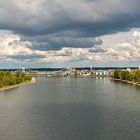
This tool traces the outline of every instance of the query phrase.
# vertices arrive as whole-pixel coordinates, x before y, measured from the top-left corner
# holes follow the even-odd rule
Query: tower
[[[91,72],[93,69],[92,65],[90,68]]]
[[[22,73],[25,73],[25,67],[22,67]]]

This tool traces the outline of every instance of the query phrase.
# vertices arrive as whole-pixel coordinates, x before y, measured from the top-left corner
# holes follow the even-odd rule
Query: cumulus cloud
[[[73,59],[73,60],[77,58],[86,60],[87,61],[91,61],[96,62],[94,61],[101,62],[118,62],[127,61],[125,62],[134,61],[139,61],[140,59],[140,32],[136,31],[131,35],[133,35],[134,39],[127,42],[120,43],[109,46],[107,46],[103,48],[103,46],[98,46],[91,48],[65,48],[60,51],[61,53],[62,51],[64,55],[66,51],[69,51],[72,57],[70,58]]]
[[[0,34],[1,32],[0,37],[0,55],[1,61],[11,60],[12,62],[13,60],[17,61],[24,60],[22,61],[29,60],[30,60],[38,58],[42,58],[44,56],[45,58],[45,53],[37,50],[35,51],[31,50],[29,47],[32,45],[31,42],[27,41],[22,41],[19,35],[13,34],[12,32],[6,31],[2,31],[1,29]]]
[[[1,61],[28,61],[45,62],[84,61],[112,61],[135,60],[139,60],[139,50],[140,36],[138,31],[133,33],[134,40],[131,42],[118,43],[111,46],[110,45],[103,47],[102,35],[111,35],[119,32],[128,31],[135,27],[140,27],[140,1],[138,0],[80,0],[22,0],[0,0],[0,55]]]
[[[64,47],[75,48],[89,48],[94,47],[100,45],[102,45],[102,41],[101,39],[93,38],[82,38],[66,37],[53,37],[55,36],[46,38],[46,40],[44,41],[38,42],[40,41],[32,41],[32,49],[37,50],[35,49],[40,50],[60,50]]]
[[[134,36],[133,40],[130,40],[130,41],[117,44],[112,45],[114,46],[109,46],[106,48],[106,52],[103,54],[104,58],[104,60],[109,61],[121,61],[119,62],[124,61],[139,61],[140,59],[140,32],[136,31],[133,34],[133,38]]]
[[[69,1],[65,0],[39,0],[41,1],[33,0],[12,0],[10,1],[6,0],[4,1],[0,0],[0,28],[5,28],[26,35],[39,35],[71,30],[75,30],[80,33],[83,34],[95,36],[118,31],[123,29],[124,30],[134,26],[139,26],[139,22],[140,12],[139,8],[140,4],[139,0],[123,0],[125,1],[119,0],[98,0],[100,1],[92,0],[94,1],[88,0],[73,0]],[[17,17],[15,21],[15,17]]]
[[[104,48],[103,47],[102,45],[98,45],[94,46],[93,45],[81,48],[77,46],[77,47],[72,46],[62,47],[61,49],[57,50],[42,50],[38,48],[34,49],[33,46],[32,42],[28,41],[23,41],[19,35],[13,33],[8,31],[4,31],[0,30],[1,35],[0,36],[0,55],[1,61],[12,61],[19,62],[17,61],[30,62],[42,62],[47,63],[54,62],[52,63],[61,62],[68,62],[89,61],[96,62],[94,61],[101,62],[106,62],[127,61],[139,61],[140,59],[140,32],[136,31],[133,34],[134,39],[132,41],[123,43],[115,44],[112,46],[108,46]],[[94,39],[93,42],[95,41]]]
[[[99,48],[95,48],[89,49],[89,52],[94,53],[102,53],[107,52],[103,49],[98,47]]]

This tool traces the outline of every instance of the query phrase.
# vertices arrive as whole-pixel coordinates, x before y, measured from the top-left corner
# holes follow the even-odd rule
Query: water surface
[[[131,85],[110,81],[109,79],[87,78],[49,78],[45,80],[40,80],[39,82],[8,91],[1,92],[0,97],[0,139],[5,140],[140,140],[140,88],[131,86]]]

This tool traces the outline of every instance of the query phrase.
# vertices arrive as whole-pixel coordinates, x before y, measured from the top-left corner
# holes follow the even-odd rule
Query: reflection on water
[[[9,140],[76,140],[140,140],[140,88],[118,82],[115,82],[107,79],[89,78],[51,78],[29,85],[25,86],[15,89],[7,91],[1,92],[0,97],[0,139]]]

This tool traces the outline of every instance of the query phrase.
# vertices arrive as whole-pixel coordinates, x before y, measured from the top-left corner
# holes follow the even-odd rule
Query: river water
[[[97,78],[49,78],[45,80],[40,80],[36,83],[28,85],[7,91],[1,92],[0,97],[0,140],[140,140],[140,88],[136,87],[126,84],[118,82],[114,82],[106,78],[101,79]]]

